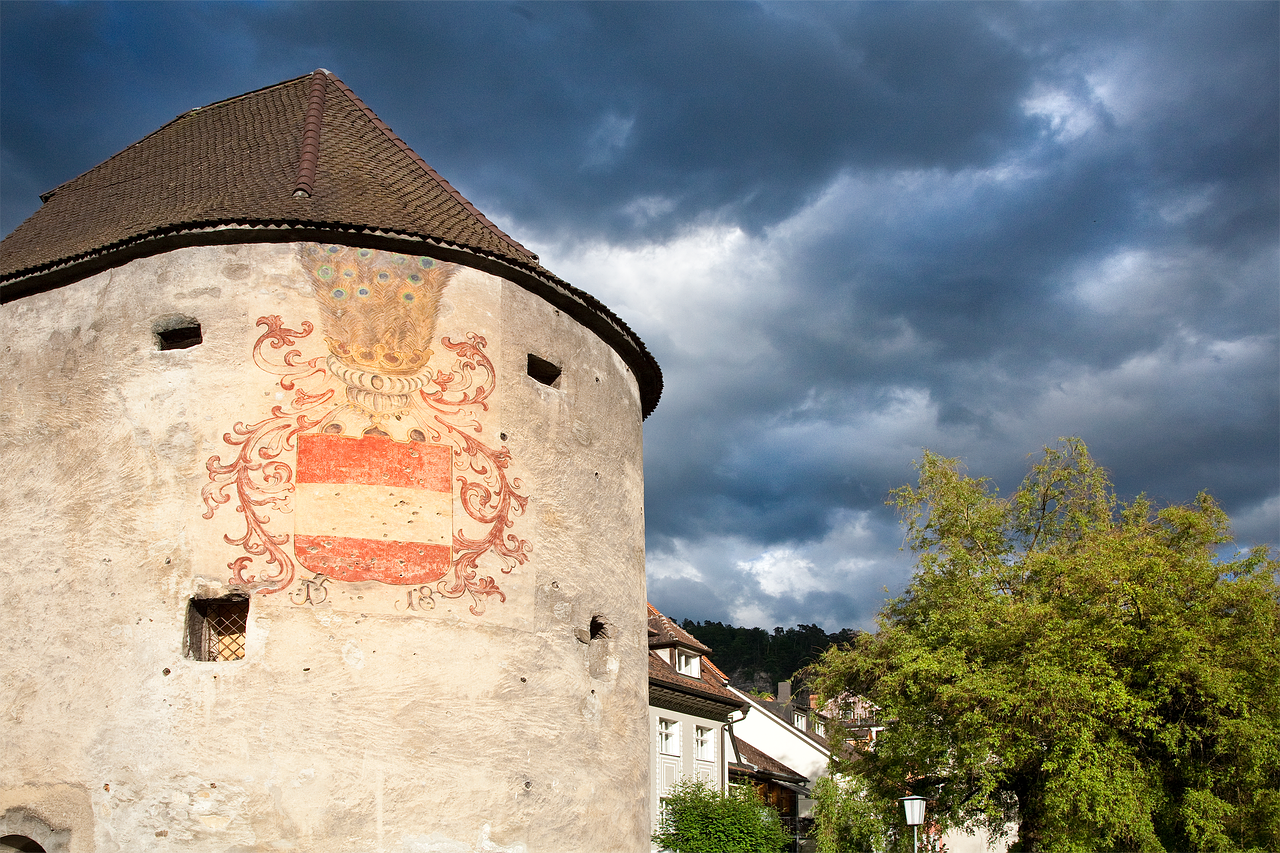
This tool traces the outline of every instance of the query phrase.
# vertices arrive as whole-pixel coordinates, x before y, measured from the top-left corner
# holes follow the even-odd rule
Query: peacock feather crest
[[[389,375],[410,375],[424,368],[429,360],[441,293],[458,266],[423,256],[412,256],[372,249],[326,244],[307,243],[302,246],[302,262],[310,275],[324,319],[328,348],[335,357],[351,366]]]

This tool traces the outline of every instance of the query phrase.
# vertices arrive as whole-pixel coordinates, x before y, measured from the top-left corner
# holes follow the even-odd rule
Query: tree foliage
[[[853,766],[882,807],[906,790],[928,797],[931,816],[946,825],[984,826],[995,834],[1016,823],[1019,851],[1280,849],[1280,601],[1272,552],[1266,547],[1222,561],[1216,551],[1231,541],[1227,516],[1208,495],[1157,511],[1143,495],[1127,503],[1117,500],[1107,476],[1079,439],[1065,439],[1044,454],[1012,497],[1002,498],[988,479],[967,477],[958,461],[927,452],[918,466],[919,482],[890,495],[906,524],[906,543],[917,555],[917,570],[904,595],[885,606],[877,631],[827,653],[813,671],[823,696],[866,695],[891,724]]]
[[[865,785],[858,777],[836,773],[820,777],[812,786],[814,827],[812,835],[819,853],[871,853],[884,848],[885,834],[881,815],[876,812],[874,802],[866,796]]]
[[[834,644],[851,641],[856,633],[848,627],[832,634],[817,625],[801,624],[796,627],[776,627],[770,632],[762,628],[740,627],[713,621],[698,622],[686,619],[680,625],[714,650],[714,662],[729,678],[733,685],[742,689],[765,688],[772,692],[779,682],[791,679],[796,672],[816,661],[823,651]]]
[[[675,853],[782,853],[791,842],[776,811],[762,802],[754,790],[746,787],[734,788],[726,793],[700,779],[685,777],[673,785],[665,800],[665,806],[658,832],[651,837],[654,843]]]

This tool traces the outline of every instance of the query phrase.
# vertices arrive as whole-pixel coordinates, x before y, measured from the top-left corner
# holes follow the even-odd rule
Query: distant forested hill
[[[780,681],[789,680],[797,671],[815,660],[820,653],[832,644],[850,642],[857,632],[847,628],[829,634],[816,625],[800,625],[794,628],[775,627],[771,633],[761,628],[738,627],[713,621],[699,622],[686,619],[679,624],[696,638],[712,649],[711,660],[727,675],[734,686],[744,690],[761,690],[773,693]]]

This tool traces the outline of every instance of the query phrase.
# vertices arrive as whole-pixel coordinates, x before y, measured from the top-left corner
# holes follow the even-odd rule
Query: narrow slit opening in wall
[[[164,328],[156,328],[155,333],[160,351],[184,349],[196,346],[202,343],[202,332],[200,324],[194,321],[185,321],[179,324]]]
[[[542,384],[551,387],[558,388],[562,371],[560,367],[531,353],[528,355],[527,372],[530,377]]]
[[[187,656],[195,660],[212,662],[241,660],[245,657],[246,636],[249,600],[248,596],[237,595],[219,598],[192,599],[189,603],[187,625]]]

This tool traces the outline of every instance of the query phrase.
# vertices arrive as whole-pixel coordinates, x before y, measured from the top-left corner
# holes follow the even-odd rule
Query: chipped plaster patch
[[[364,666],[364,655],[360,648],[353,642],[349,642],[343,647],[342,654],[344,662],[350,667],[361,670]]]

